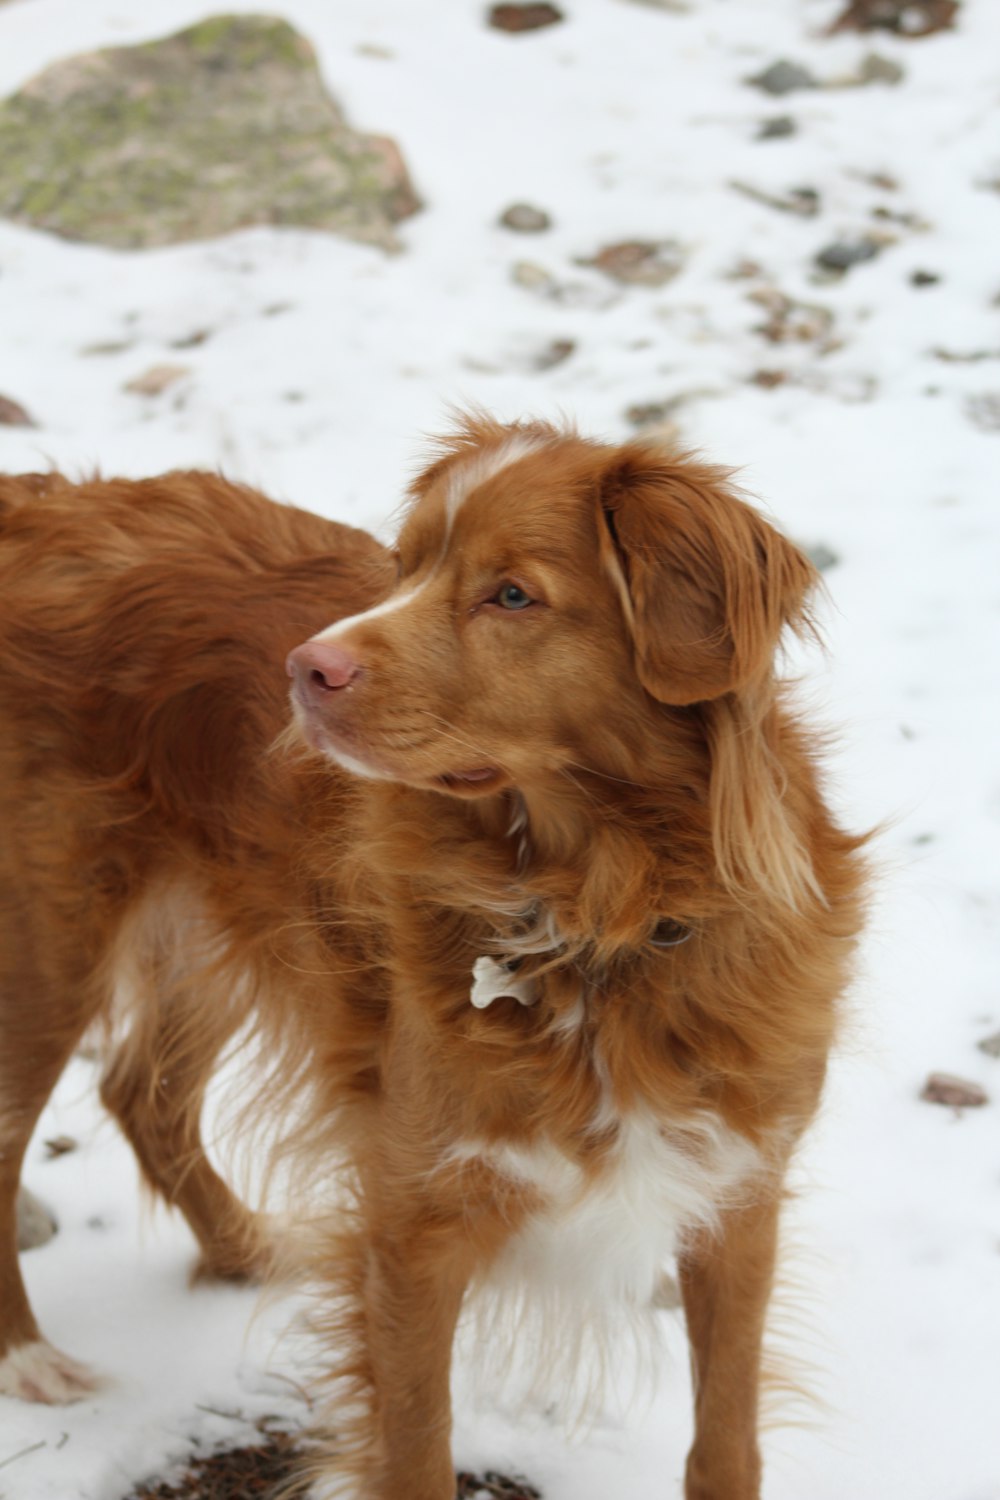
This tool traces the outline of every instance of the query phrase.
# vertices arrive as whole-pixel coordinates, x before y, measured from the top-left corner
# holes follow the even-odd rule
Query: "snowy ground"
[[[797,539],[831,548],[830,658],[809,663],[822,716],[843,727],[835,794],[853,825],[893,819],[879,846],[885,871],[849,1033],[800,1173],[806,1192],[792,1214],[798,1327],[791,1338],[824,1404],[767,1439],[769,1500],[1000,1500],[1000,1064],[975,1046],[1000,1026],[997,932],[1000,918],[1000,515],[1000,133],[1000,11],[992,0],[965,0],[957,31],[913,42],[881,34],[823,37],[839,0],[689,0],[685,13],[635,0],[565,0],[566,23],[514,38],[487,29],[477,0],[244,0],[243,9],[282,13],[310,36],[354,125],[396,136],[428,208],[401,229],[406,251],[395,258],[316,234],[252,231],[215,243],[139,255],[109,254],[0,224],[0,391],[32,412],[38,429],[0,427],[0,467],[149,474],[176,465],[218,466],[275,494],[361,524],[384,524],[420,451],[419,434],[441,427],[446,402],[476,400],[505,416],[572,414],[585,431],[624,437],[629,407],[665,402],[685,438],[733,465]],[[274,1338],[288,1311],[275,1305],[250,1328],[251,1293],[184,1288],[190,1246],[183,1226],[141,1213],[130,1156],[92,1103],[88,1063],[74,1063],[28,1155],[27,1181],[59,1214],[57,1240],[24,1260],[32,1295],[48,1335],[115,1378],[105,1395],[64,1411],[0,1404],[0,1494],[8,1500],[119,1500],[132,1482],[188,1451],[190,1439],[237,1441],[267,1412],[302,1420],[297,1356]],[[527,1418],[459,1390],[456,1450],[462,1464],[523,1470],[554,1500],[677,1493],[690,1420],[682,1340],[674,1335],[675,1361],[655,1400],[570,1441],[541,1413]],[[204,0],[15,0],[0,7],[0,94],[74,50],[150,39],[212,12]],[[624,287],[577,261],[618,240],[677,240],[685,268],[662,288]],[[803,63],[821,80],[850,79],[871,51],[906,71],[902,81],[769,97],[744,81],[781,56]],[[771,342],[759,330],[770,314],[752,295],[774,293],[829,310],[833,325],[813,341]],[[978,1080],[994,1102],[960,1114],[917,1097],[934,1068]],[[874,233],[892,242],[837,281],[818,282],[814,257],[825,245]],[[497,214],[518,199],[547,209],[555,227],[532,237],[496,227]],[[820,196],[815,217],[783,213],[730,184],[776,194],[807,186]],[[125,392],[125,382],[166,361],[188,372],[157,398]],[[791,114],[796,134],[758,141],[761,120]],[[48,1161],[42,1140],[66,1132],[83,1148]],[[550,273],[539,290],[511,277],[519,260]],[[562,362],[538,369],[555,340],[574,345]]]

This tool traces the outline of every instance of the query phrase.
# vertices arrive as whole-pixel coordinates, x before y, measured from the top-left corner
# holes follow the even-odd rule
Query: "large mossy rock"
[[[172,37],[142,45],[80,55],[52,65],[0,105],[0,215],[71,238],[121,248],[148,247],[216,236],[253,223],[325,229],[388,248],[396,247],[391,225],[420,208],[399,152],[390,139],[353,132],[324,88],[311,45],[285,21],[269,17],[228,15],[210,18]]]

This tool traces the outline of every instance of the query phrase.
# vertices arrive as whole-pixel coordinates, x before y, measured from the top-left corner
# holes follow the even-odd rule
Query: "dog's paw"
[[[100,1389],[105,1383],[100,1376],[86,1366],[70,1358],[44,1340],[39,1339],[11,1349],[0,1360],[0,1395],[37,1403],[56,1405],[69,1404],[80,1400]]]

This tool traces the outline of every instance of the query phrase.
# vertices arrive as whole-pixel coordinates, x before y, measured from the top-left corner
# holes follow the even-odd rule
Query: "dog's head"
[[[620,447],[595,444],[539,423],[508,426],[471,418],[443,446],[441,457],[418,477],[397,543],[399,575],[395,590],[377,607],[332,625],[290,655],[296,718],[308,742],[354,773],[434,789],[464,798],[488,795],[507,785],[532,786],[574,767],[634,777],[636,749],[665,728],[664,704],[677,708],[743,692],[769,676],[782,627],[800,624],[816,573],[804,556],[730,489],[723,471],[639,441]]]

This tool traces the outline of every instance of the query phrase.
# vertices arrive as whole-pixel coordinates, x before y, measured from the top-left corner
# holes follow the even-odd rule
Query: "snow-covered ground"
[[[446,403],[476,401],[505,416],[570,414],[586,432],[626,436],[628,408],[662,403],[685,439],[732,465],[797,539],[831,549],[828,657],[807,662],[819,714],[841,727],[833,794],[854,826],[892,820],[879,845],[883,876],[845,1042],[799,1172],[804,1192],[790,1214],[788,1347],[809,1366],[818,1403],[767,1437],[767,1500],[1000,1500],[1000,1065],[975,1044],[1000,1028],[1000,113],[1000,10],[993,0],[965,0],[956,31],[913,41],[882,34],[823,36],[840,0],[689,0],[683,9],[630,0],[564,0],[565,23],[513,38],[487,28],[479,0],[243,0],[243,10],[282,13],[316,43],[327,80],[355,125],[397,137],[427,209],[400,228],[406,251],[395,258],[319,234],[254,230],[214,243],[132,255],[76,246],[0,223],[0,393],[26,406],[38,428],[0,427],[0,468],[147,474],[178,465],[208,465],[341,519],[383,526]],[[57,1210],[60,1235],[23,1262],[36,1308],[50,1338],[115,1378],[98,1398],[57,1411],[0,1401],[0,1494],[8,1500],[119,1500],[132,1482],[189,1451],[190,1439],[241,1441],[262,1414],[303,1419],[298,1354],[276,1338],[289,1311],[277,1303],[251,1324],[252,1293],[185,1286],[191,1244],[182,1225],[141,1211],[131,1157],[93,1104],[89,1063],[72,1065],[28,1155],[27,1183]],[[568,1439],[541,1410],[524,1416],[459,1382],[456,1451],[462,1465],[525,1471],[551,1500],[677,1494],[690,1423],[683,1340],[673,1333],[674,1360],[654,1400]],[[15,0],[0,6],[0,95],[72,51],[150,39],[212,13],[205,0]],[[663,287],[623,286],[579,262],[611,243],[637,239],[677,241],[685,267]],[[905,70],[902,80],[769,96],[744,81],[784,56],[825,80],[850,80],[871,52]],[[927,1073],[940,1068],[981,1083],[994,1102],[960,1113],[918,1099]],[[881,253],[835,280],[818,280],[815,253],[874,233]],[[813,339],[773,342],[758,330],[774,316],[774,293],[809,305]],[[554,227],[533,237],[497,227],[498,214],[519,199],[548,210]],[[184,364],[188,372],[159,397],[126,392],[125,383],[160,363]],[[744,189],[775,195],[806,187],[819,195],[813,217],[773,208]],[[758,140],[761,120],[788,114],[796,133]],[[49,1161],[42,1141],[65,1133],[82,1149]]]

